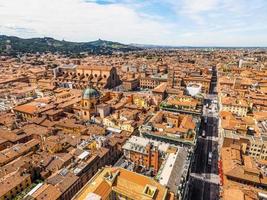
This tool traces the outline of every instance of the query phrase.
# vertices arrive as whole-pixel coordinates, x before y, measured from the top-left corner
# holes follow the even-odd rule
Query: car
[[[204,129],[202,132],[202,137],[205,138],[206,136],[206,131]]]
[[[209,152],[208,157],[208,165],[211,165],[212,159],[212,152]]]

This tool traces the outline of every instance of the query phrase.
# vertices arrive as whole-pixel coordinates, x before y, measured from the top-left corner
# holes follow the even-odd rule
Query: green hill
[[[35,53],[39,52],[40,53],[49,52],[66,54],[73,53],[77,54],[87,52],[85,53],[98,54],[110,54],[114,52],[125,52],[141,50],[141,48],[110,41],[100,40],[89,42],[74,42],[62,41],[47,37],[43,38],[37,38],[23,39],[18,37],[10,36],[0,35],[0,54],[7,54],[30,53]]]

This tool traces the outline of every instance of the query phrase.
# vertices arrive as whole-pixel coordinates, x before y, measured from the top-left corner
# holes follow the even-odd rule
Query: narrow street
[[[188,199],[197,200],[215,200],[219,199],[219,188],[218,165],[218,129],[217,131],[218,123],[217,100],[216,90],[217,80],[217,74],[216,69],[214,66],[210,94],[206,98],[204,104],[202,118],[201,126],[197,142],[189,180],[189,192]],[[212,156],[209,159],[209,153]]]

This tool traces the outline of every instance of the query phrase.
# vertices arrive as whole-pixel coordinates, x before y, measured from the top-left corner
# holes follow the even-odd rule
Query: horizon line
[[[33,37],[24,37],[15,35],[1,34],[0,35],[0,36],[15,37],[22,39],[31,39],[46,38],[50,38],[56,40],[68,42],[77,43],[84,43],[96,41],[100,40],[105,41],[119,43],[126,45],[135,46],[144,46],[143,48],[185,48],[260,48],[262,49],[267,48],[267,44],[266,46],[249,46],[251,45],[243,46],[223,45],[175,45],[159,44],[141,43],[136,43],[132,42],[130,43],[118,42],[120,41],[107,40],[99,38],[94,40],[82,41],[65,40],[64,38],[62,39],[56,38],[49,36],[37,37],[39,36]]]

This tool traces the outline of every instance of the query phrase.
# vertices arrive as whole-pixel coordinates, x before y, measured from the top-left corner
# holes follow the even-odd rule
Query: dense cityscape
[[[0,0],[0,200],[267,200],[267,15],[267,0],[41,0]]]
[[[83,200],[132,199],[141,200],[208,199],[241,200],[267,199],[267,175],[267,53],[264,49],[206,48],[184,48],[176,49],[160,48],[137,49],[125,52],[114,52],[107,55],[85,53],[73,56],[56,53],[21,53],[9,56],[8,52],[13,46],[7,40],[4,52],[0,59],[0,199],[55,200]]]

